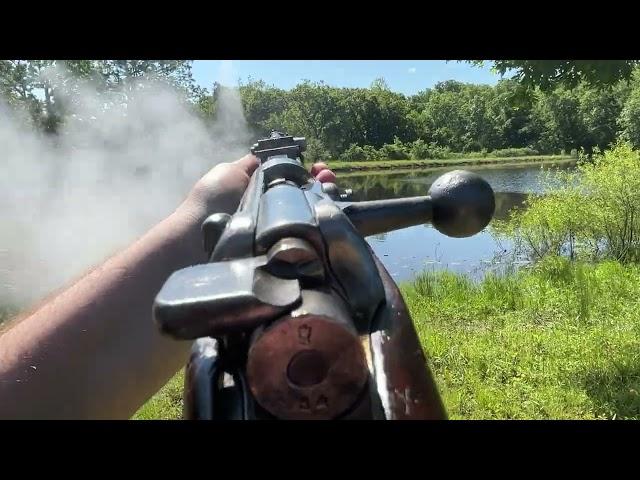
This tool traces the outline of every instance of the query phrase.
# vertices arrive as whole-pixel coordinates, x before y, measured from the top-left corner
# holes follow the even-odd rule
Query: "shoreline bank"
[[[572,162],[577,160],[575,156],[552,155],[544,156],[520,157],[514,157],[498,158],[494,157],[478,158],[466,158],[442,160],[393,160],[362,162],[351,162],[331,161],[327,162],[329,167],[336,173],[363,173],[394,170],[395,171],[403,171],[415,169],[419,169],[423,170],[430,169],[445,168],[455,166],[482,166],[486,165],[513,166],[525,164],[548,164]]]

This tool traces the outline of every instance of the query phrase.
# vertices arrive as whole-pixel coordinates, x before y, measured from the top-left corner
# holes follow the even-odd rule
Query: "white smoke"
[[[88,84],[75,86],[64,103],[74,112],[54,139],[38,134],[0,100],[0,305],[4,302],[22,305],[40,298],[124,247],[174,210],[201,175],[220,162],[234,160],[247,153],[250,140],[237,90],[226,89],[219,95],[214,125],[207,125],[195,114],[177,92],[156,82],[141,80],[136,88],[105,93]],[[65,73],[58,70],[49,72],[51,82],[65,80]]]
[[[221,139],[225,147],[234,150],[241,148],[245,148],[250,141],[249,129],[244,114],[239,91],[235,86],[234,76],[235,72],[232,61],[222,61],[220,67],[219,76],[220,80],[217,95],[218,106],[214,123],[211,130],[214,137]]]

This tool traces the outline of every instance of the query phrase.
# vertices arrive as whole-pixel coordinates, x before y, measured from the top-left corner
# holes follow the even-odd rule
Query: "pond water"
[[[366,238],[395,281],[409,281],[426,269],[447,269],[477,278],[492,269],[498,269],[505,265],[501,254],[508,253],[511,245],[503,240],[499,242],[491,235],[488,228],[472,237],[460,239],[447,237],[436,230],[429,224],[425,224]],[[442,174],[460,167],[445,169],[419,170],[397,173],[377,172],[359,175],[338,176],[339,187],[353,189],[353,200],[358,201],[426,195],[432,182]],[[496,207],[494,219],[506,219],[512,210],[522,205],[528,195],[544,193],[544,171],[553,167],[536,165],[485,167],[462,167],[480,174],[495,191]],[[554,168],[572,168],[574,163],[564,163]]]

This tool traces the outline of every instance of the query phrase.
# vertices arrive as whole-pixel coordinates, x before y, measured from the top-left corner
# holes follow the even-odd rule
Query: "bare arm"
[[[153,228],[140,239],[21,320],[15,322],[0,337],[0,418],[56,418],[75,419],[128,418],[186,363],[190,343],[176,341],[159,335],[151,317],[151,307],[155,296],[172,271],[206,261],[201,244],[200,225],[208,213],[219,212],[233,213],[257,164],[255,157],[247,156],[237,162],[219,165],[199,181],[183,204],[171,215]]]

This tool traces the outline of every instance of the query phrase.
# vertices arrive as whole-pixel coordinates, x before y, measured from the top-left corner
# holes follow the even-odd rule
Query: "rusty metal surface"
[[[349,308],[341,299],[329,290],[304,290],[302,304],[285,317],[255,335],[248,357],[247,374],[251,390],[260,405],[280,419],[329,419],[337,417],[352,407],[361,396],[369,374],[361,341],[351,322]]]
[[[341,324],[328,317],[309,314],[297,317],[288,317],[278,321],[258,338],[251,347],[247,364],[247,373],[251,390],[259,404],[277,417],[283,419],[333,419],[351,407],[360,395],[368,377],[362,346],[357,335]]]

